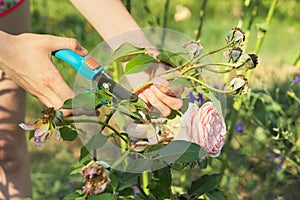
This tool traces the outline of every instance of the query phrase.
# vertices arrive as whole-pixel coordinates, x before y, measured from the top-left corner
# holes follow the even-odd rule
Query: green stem
[[[189,79],[200,84],[201,85],[206,87],[211,90],[216,92],[223,93],[228,94],[226,93],[231,93],[234,91],[230,90],[220,90],[210,86],[204,82],[195,78],[191,76],[183,75],[180,76],[187,79]]]
[[[219,66],[224,66],[231,67],[230,69],[226,69],[223,71],[218,71],[211,69],[207,68],[206,70],[218,73],[227,73],[231,71],[235,65],[236,64],[230,63],[200,63],[189,67],[187,67],[178,73],[165,77],[163,78],[166,80],[171,80],[175,78],[184,77],[191,77],[189,76],[182,76],[185,74],[190,71],[195,69],[204,67],[212,65]],[[149,81],[144,84],[140,86],[133,91],[134,94],[144,88],[154,83],[151,81]],[[202,82],[199,84],[204,85],[209,88],[215,90],[213,91],[217,91],[217,89],[213,88],[209,86],[203,82]],[[170,71],[172,70],[168,70],[156,75],[159,76],[160,76],[164,74],[172,72]],[[222,90],[218,90],[218,92],[221,92],[219,91],[225,92]],[[200,80],[194,79],[198,81]],[[178,71],[178,69],[175,70]],[[173,68],[172,71],[174,70]]]
[[[207,4],[207,0],[203,0],[202,6],[200,10],[199,24],[197,32],[196,40],[198,40],[200,37],[202,29],[204,19],[206,6]]]
[[[258,53],[262,45],[262,43],[264,39],[265,35],[267,31],[266,29],[260,28],[259,30],[257,43],[256,44],[254,52],[255,54],[259,54]],[[273,1],[267,15],[266,21],[266,25],[269,25],[273,16],[276,6],[278,0],[273,0]]]
[[[252,0],[244,0],[244,2],[242,10],[241,16],[238,23],[237,27],[241,28],[243,24],[245,16],[245,13],[250,4],[250,1]]]
[[[76,119],[76,123],[98,123],[110,129],[124,141],[127,142],[127,140],[123,137],[119,131],[112,126],[106,123],[99,120],[83,119],[78,119],[77,121]],[[63,121],[67,124],[74,123],[75,121],[75,120],[66,120],[66,119]]]
[[[143,185],[143,189],[146,195],[149,195],[150,193],[149,189],[147,187],[149,184],[149,173],[146,171],[142,173],[142,179]]]
[[[258,38],[256,44],[254,52],[254,54],[258,54],[260,49],[261,49],[262,44],[266,34],[267,30],[261,27],[259,30],[257,38]],[[266,22],[265,23],[267,27],[269,25],[274,14],[274,13],[278,0],[273,0],[273,1],[270,7],[266,18]],[[253,72],[253,70],[249,70],[247,74],[247,79],[250,80],[250,78]]]
[[[185,74],[189,71],[193,70],[194,69],[200,68],[212,65],[219,66],[223,66],[230,67],[230,72],[235,66],[235,64],[233,63],[201,63],[194,65],[183,70],[182,70],[180,74]],[[218,71],[207,68],[205,70],[216,72]],[[226,73],[227,71],[227,70],[223,72],[221,71],[218,72],[221,73]]]
[[[203,54],[199,56],[193,60],[194,62],[200,60],[200,59],[215,53],[223,50],[233,45],[234,43],[234,41],[229,42],[227,45],[226,45],[223,47],[216,50],[214,50],[205,54]]]
[[[164,8],[164,12],[163,21],[162,28],[164,28],[166,28],[167,24],[168,15],[168,11],[170,0],[166,0]],[[163,34],[161,40],[161,47],[163,47],[165,42],[166,33],[165,29],[163,30]]]
[[[126,152],[122,152],[124,153],[113,163],[111,167],[112,169],[116,169],[118,165],[119,165],[127,158],[130,153],[130,151],[124,151]]]

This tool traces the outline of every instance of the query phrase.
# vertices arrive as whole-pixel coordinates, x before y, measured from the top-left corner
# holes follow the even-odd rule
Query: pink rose
[[[208,152],[211,157],[218,157],[224,144],[224,140],[226,135],[226,126],[223,117],[219,115],[213,102],[207,102],[199,109],[198,105],[190,103],[188,109],[182,116],[182,124],[177,136],[176,135],[175,140],[183,140],[192,142],[198,144],[202,148]]]

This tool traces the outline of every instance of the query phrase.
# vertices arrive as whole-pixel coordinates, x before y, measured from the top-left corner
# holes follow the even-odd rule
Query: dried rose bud
[[[254,54],[243,54],[239,59],[236,64],[235,68],[238,69],[246,69],[246,70],[255,68],[258,63],[258,60],[256,55]]]
[[[186,49],[186,53],[190,55],[193,55],[193,57],[198,57],[200,54],[203,48],[203,47],[200,42],[199,40],[197,41],[193,41],[187,42],[182,45],[184,49],[185,48]]]
[[[233,93],[234,95],[238,94],[247,93],[248,89],[248,82],[244,75],[239,75],[237,76],[233,79],[231,81],[229,85],[233,89]]]
[[[235,28],[231,30],[228,34],[226,38],[226,42],[227,44],[233,41],[234,43],[235,44],[242,45],[242,44],[245,40],[245,35],[243,31],[239,28]]]
[[[108,172],[103,165],[99,162],[92,161],[82,168],[80,172],[83,176],[85,184],[85,186],[83,186],[83,193],[88,194],[98,194],[104,191],[106,187],[110,182],[111,181],[108,175]]]
[[[32,125],[27,125],[23,123],[19,124],[20,127],[25,130],[34,130],[34,141],[37,147],[38,146],[42,146],[45,142],[48,139],[54,134],[58,135],[57,136],[57,140],[61,139],[60,138],[59,125],[60,127],[63,123],[63,116],[61,112],[62,111],[56,110],[52,107],[49,107],[42,111],[42,115],[40,119],[36,120],[34,124]]]

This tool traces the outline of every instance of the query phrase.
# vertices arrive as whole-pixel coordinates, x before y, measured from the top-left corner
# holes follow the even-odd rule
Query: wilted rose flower
[[[154,127],[151,123],[145,124],[130,123],[126,128],[126,132],[130,138],[131,139],[136,141],[140,140],[147,139],[150,145],[157,144],[160,140],[161,139],[159,135],[158,137],[158,130],[154,128]]]
[[[213,102],[207,102],[199,109],[198,104],[189,103],[188,109],[182,116],[182,123],[181,128],[175,138],[175,140],[183,140],[192,142],[197,144],[201,146],[204,150],[208,152],[211,157],[218,157],[224,144],[224,140],[226,135],[226,127],[225,122],[223,118],[217,111],[215,106]]]
[[[34,141],[37,146],[40,146],[44,144],[46,140],[50,138],[53,134],[57,133],[57,140],[61,139],[60,138],[60,133],[58,128],[63,122],[63,116],[60,110],[55,110],[53,109],[55,108],[51,107],[42,111],[42,115],[40,119],[39,119],[32,125],[27,125],[23,123],[19,124],[20,127],[25,130],[35,130],[34,135]]]
[[[139,152],[143,151],[146,147],[150,145],[154,145],[159,143],[166,144],[173,140],[175,134],[178,130],[180,128],[178,124],[171,124],[169,125],[160,123],[160,120],[156,123],[140,124],[132,123],[127,126],[126,131],[126,132],[132,141],[131,148],[133,150]]]
[[[92,161],[82,168],[80,172],[83,176],[84,178],[85,186],[83,186],[83,193],[88,194],[98,194],[104,191],[106,187],[110,182],[111,181],[108,175],[108,171],[106,171],[105,167],[100,164],[99,162]]]
[[[232,79],[229,85],[229,87],[232,87],[233,93],[234,95],[238,94],[247,93],[248,89],[248,82],[244,75],[237,75],[236,77]]]

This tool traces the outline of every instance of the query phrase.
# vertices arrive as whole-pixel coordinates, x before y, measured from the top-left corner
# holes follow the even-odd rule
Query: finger
[[[146,97],[144,93],[142,92],[138,94],[138,97],[143,100],[146,104],[149,104],[149,102]]]
[[[86,110],[81,108],[77,108],[72,110],[65,109],[61,109],[61,113],[62,112],[64,117],[75,116],[79,116],[83,115],[90,116],[99,116],[100,114],[101,113],[97,110]]]
[[[171,109],[176,110],[180,109],[182,107],[183,103],[181,99],[173,96],[169,96],[164,93],[155,86],[153,84],[150,88],[150,89],[156,97],[166,105],[168,105]]]
[[[154,85],[162,92],[169,96],[180,97],[184,89],[184,87],[182,86],[172,86],[168,87],[168,86],[170,82],[164,79],[164,78],[159,77],[155,77],[152,79],[153,85]]]
[[[61,49],[69,49],[77,53],[82,56],[84,56],[88,54],[88,52],[85,48],[80,45],[76,39],[72,38],[68,38],[60,37],[49,35],[48,38],[47,38],[50,43],[51,48],[52,46],[52,51],[55,51]]]
[[[145,90],[143,93],[147,100],[151,105],[152,106],[160,112],[163,117],[164,117],[168,116],[171,112],[171,109],[158,98],[152,91],[151,89],[150,91],[151,86],[150,88]]]
[[[51,90],[44,94],[46,94],[53,107],[58,108],[59,108],[63,105],[64,101],[68,99],[73,97],[74,95],[73,91],[71,89],[67,84],[60,73],[55,67],[53,64],[53,69],[52,73],[47,76],[42,77],[42,79],[44,83],[44,85],[48,86],[49,90]]]

